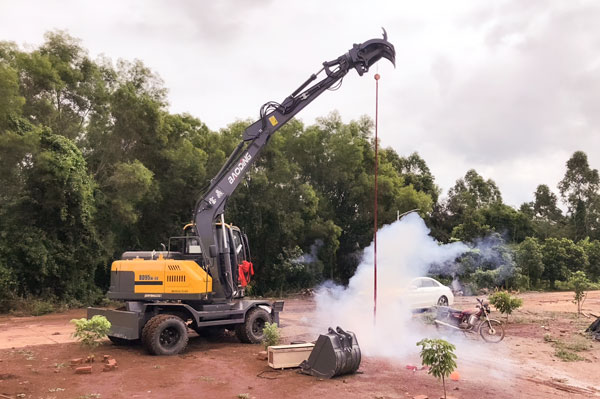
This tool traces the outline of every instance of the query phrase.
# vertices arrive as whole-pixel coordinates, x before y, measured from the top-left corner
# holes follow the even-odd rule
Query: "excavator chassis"
[[[91,307],[86,310],[88,319],[96,315],[105,316],[111,323],[111,328],[108,336],[114,343],[121,344],[134,343],[141,339],[143,341],[145,326],[156,317],[162,315],[169,315],[182,321],[188,327],[198,332],[211,327],[218,327],[234,329],[242,342],[253,343],[261,342],[258,338],[262,333],[262,327],[266,321],[279,324],[279,314],[283,309],[284,301],[248,300],[235,300],[227,303],[213,304],[203,304],[196,306],[192,304],[176,302],[153,302],[131,301],[125,302],[125,307],[115,310]],[[148,348],[147,342],[142,342],[152,354],[172,354],[157,352]],[[252,329],[257,330],[257,326],[261,329],[255,334],[250,333]]]

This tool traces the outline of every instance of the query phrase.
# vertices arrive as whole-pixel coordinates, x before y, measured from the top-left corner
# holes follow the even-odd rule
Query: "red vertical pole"
[[[376,86],[376,102],[375,125],[375,176],[374,199],[374,324],[376,324],[377,298],[377,232],[378,224],[377,220],[378,214],[377,206],[378,202],[378,132],[378,82],[380,78],[380,74],[375,74]]]

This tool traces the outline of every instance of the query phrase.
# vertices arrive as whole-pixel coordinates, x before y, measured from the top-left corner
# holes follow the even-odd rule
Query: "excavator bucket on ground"
[[[345,331],[338,327],[334,330],[329,327],[328,334],[320,335],[308,359],[303,362],[300,366],[303,373],[327,379],[337,376],[356,372],[360,366],[361,358],[361,352],[355,334],[349,331]]]

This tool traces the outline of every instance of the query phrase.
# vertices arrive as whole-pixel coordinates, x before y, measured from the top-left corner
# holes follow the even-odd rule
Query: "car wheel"
[[[440,306],[448,306],[449,302],[448,303],[448,298],[445,296],[441,296],[438,300],[437,305]]]

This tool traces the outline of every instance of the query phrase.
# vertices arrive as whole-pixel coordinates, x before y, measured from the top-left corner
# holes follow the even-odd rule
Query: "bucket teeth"
[[[303,373],[315,376],[321,378],[331,378],[335,376],[357,372],[360,365],[361,359],[361,352],[355,334],[349,331],[345,331],[338,326],[335,331],[330,327],[327,334],[320,335],[308,359],[303,362],[300,366]]]
[[[351,66],[354,67],[361,76],[368,71],[370,67],[382,58],[389,60],[395,67],[395,51],[394,47],[387,39],[387,34],[384,28],[383,31],[383,39],[372,39],[361,44],[355,44],[352,49],[348,52],[348,56]]]

